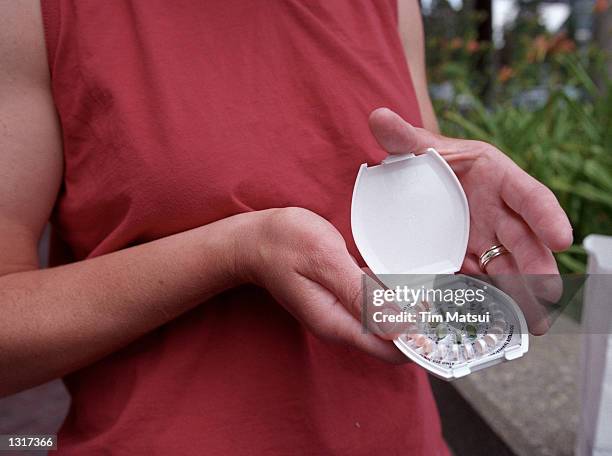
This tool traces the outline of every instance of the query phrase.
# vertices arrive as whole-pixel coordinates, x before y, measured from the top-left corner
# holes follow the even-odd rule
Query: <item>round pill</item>
[[[471,324],[467,324],[465,329],[467,333],[467,337],[471,340],[475,339],[477,335],[477,327]]]
[[[417,312],[429,312],[431,308],[428,302],[426,301],[422,301],[416,305]]]
[[[494,320],[493,325],[493,326],[497,326],[500,327],[505,328],[507,324],[505,319],[500,319],[498,320]]]
[[[463,345],[463,355],[466,360],[472,359],[474,356],[474,352],[473,348],[471,344],[465,344],[467,345]]]
[[[488,346],[492,348],[493,347],[497,344],[498,338],[496,335],[492,334],[488,334],[484,336],[484,340],[487,345]]]
[[[499,310],[495,310],[490,312],[490,316],[493,321],[500,321],[505,319],[505,316],[503,312]]]
[[[451,347],[451,356],[453,360],[458,360],[459,358],[459,345],[457,344],[453,344]]]
[[[413,340],[414,344],[418,347],[422,347],[425,343],[427,341],[427,337],[425,335],[421,334],[415,334]]]
[[[481,355],[482,353],[483,355],[486,350],[487,346],[484,340],[480,339],[479,339],[475,341],[473,345],[476,353]]]
[[[448,329],[446,325],[447,324],[441,323],[437,325],[436,330],[436,335],[439,340],[444,339],[448,334]]]
[[[490,328],[489,332],[490,334],[494,334],[498,336],[501,336],[503,333],[504,335],[504,330],[503,326],[499,325],[500,324],[496,324]]]
[[[423,353],[426,354],[430,354],[433,350],[435,347],[435,345],[432,340],[428,339],[427,339],[424,344],[422,348],[423,348]]]

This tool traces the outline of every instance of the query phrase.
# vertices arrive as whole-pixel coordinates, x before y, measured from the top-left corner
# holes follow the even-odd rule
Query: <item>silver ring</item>
[[[499,256],[510,252],[502,244],[497,244],[492,246],[483,253],[479,258],[479,262],[481,270],[486,273],[486,267],[489,262],[493,259]]]

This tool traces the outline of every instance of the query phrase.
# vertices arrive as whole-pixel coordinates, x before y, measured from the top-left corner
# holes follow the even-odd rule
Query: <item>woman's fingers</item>
[[[525,224],[523,220],[508,210],[496,219],[496,234],[499,241],[512,252],[521,273],[526,274],[558,274],[557,266],[551,251],[538,239],[529,227]]]
[[[546,333],[550,326],[547,315],[548,313],[545,307],[539,302],[523,279],[518,270],[516,263],[511,255],[502,255],[491,261],[487,267],[487,272],[497,287],[510,296],[521,308],[527,323],[530,332],[535,335],[541,335]]]
[[[486,265],[486,272],[495,285],[513,298],[521,307],[531,332],[536,335],[544,334],[549,328],[547,303],[557,301],[562,293],[562,284],[559,278],[555,261],[549,249],[541,243],[522,220],[510,210],[506,208],[490,218],[496,222],[492,225],[474,224],[473,229],[474,236],[470,237],[470,256],[467,266],[473,271],[480,255],[498,241],[512,253],[495,257]],[[532,279],[535,277],[542,278],[542,281]]]
[[[525,276],[536,296],[552,303],[557,302],[563,294],[563,284],[559,274],[555,259],[550,249],[541,242],[523,220],[510,210],[506,210],[504,216],[497,218],[496,234],[500,242],[511,252],[518,267],[519,273]]]
[[[440,139],[436,135],[423,129],[414,127],[388,108],[378,108],[371,113],[369,119],[369,125],[372,133],[381,147],[391,154],[420,153],[430,147],[437,147]]]
[[[299,273],[319,284],[332,293],[338,301],[359,323],[369,331],[384,339],[392,340],[395,325],[384,322],[376,323],[373,318],[373,312],[396,313],[401,310],[392,304],[386,304],[382,307],[375,307],[372,303],[372,290],[383,287],[354,263],[353,259],[344,248],[336,251],[329,251],[325,256],[319,257],[314,261],[309,262],[305,267],[300,268]],[[366,322],[361,322],[364,317]]]
[[[345,307],[330,290],[318,283],[302,276],[295,285],[297,289],[301,290],[303,306],[299,306],[306,315],[296,315],[314,334],[324,339],[353,346],[379,359],[396,364],[407,362],[407,358],[389,341],[384,340],[370,332],[363,332],[361,324]]]
[[[554,194],[545,186],[534,179],[508,159],[508,166],[501,185],[501,196],[507,205],[524,219],[527,224],[548,248],[554,251],[560,251],[569,247],[572,243],[573,237],[571,225],[565,213],[559,204]]]
[[[366,275],[342,245],[335,249],[328,251],[323,255],[315,257],[299,268],[298,272],[307,278],[319,284],[331,292],[350,314],[356,318],[360,318],[364,301],[364,282]]]
[[[542,335],[549,329],[548,314],[546,307],[541,304],[536,295],[525,281],[510,245],[516,246],[513,242],[520,237],[513,238],[511,243],[503,234],[500,239],[500,232],[495,230],[500,226],[509,222],[508,217],[501,214],[491,218],[497,221],[497,226],[491,225],[474,225],[474,232],[478,234],[470,238],[470,250],[474,256],[472,260],[477,261],[479,256],[498,240],[508,248],[513,253],[498,256],[492,259],[486,266],[486,273],[497,287],[506,293],[521,307],[531,333],[535,335]],[[471,262],[471,267],[475,266]]]

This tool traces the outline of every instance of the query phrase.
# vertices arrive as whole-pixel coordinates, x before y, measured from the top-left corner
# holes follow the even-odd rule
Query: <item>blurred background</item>
[[[611,0],[422,0],[426,37],[428,74],[431,96],[444,135],[484,140],[498,146],[524,169],[553,190],[569,216],[574,229],[574,244],[569,251],[556,255],[562,273],[586,273],[588,256],[582,243],[589,234],[612,235],[612,9]],[[612,341],[610,335],[611,300],[609,286],[585,304],[581,290],[557,318],[550,334],[532,339],[529,355],[520,360],[479,372],[451,384],[431,378],[443,422],[444,434],[453,452],[458,455],[513,454],[532,455],[612,454],[612,438],[604,436],[612,429]],[[610,238],[598,238],[599,263],[612,258]],[[599,322],[609,325],[597,335],[592,328]],[[590,272],[600,272],[591,252]]]
[[[581,246],[584,237],[589,233],[612,234],[612,95],[611,88],[612,66],[612,25],[611,0],[422,0],[426,37],[428,74],[431,95],[443,132],[449,135],[483,140],[495,144],[527,171],[554,191],[570,218],[574,228],[575,244],[569,252],[557,255],[562,272],[585,272],[586,256]]]

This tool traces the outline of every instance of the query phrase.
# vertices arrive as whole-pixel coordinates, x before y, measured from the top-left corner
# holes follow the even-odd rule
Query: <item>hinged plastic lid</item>
[[[443,158],[433,149],[428,149],[426,153],[416,156],[412,154],[391,156],[379,165],[370,167],[365,164],[361,166],[356,180],[352,198],[351,221],[353,236],[360,253],[370,269],[376,274],[435,274],[454,273],[460,269],[466,252],[469,232],[469,210],[466,196],[455,174]]]

